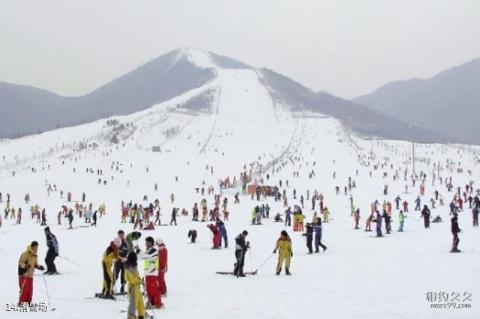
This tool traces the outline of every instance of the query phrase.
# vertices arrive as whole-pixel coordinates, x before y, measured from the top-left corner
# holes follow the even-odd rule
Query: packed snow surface
[[[419,195],[420,180],[412,187],[412,144],[399,141],[366,140],[345,129],[334,119],[289,113],[290,106],[275,102],[263,86],[254,70],[228,70],[217,68],[217,78],[203,86],[142,112],[18,139],[0,141],[0,188],[3,198],[0,208],[3,217],[7,193],[11,194],[11,207],[24,210],[21,226],[10,219],[4,220],[0,232],[2,261],[0,265],[2,280],[0,300],[3,305],[15,303],[18,298],[17,260],[31,240],[40,241],[39,262],[43,265],[46,248],[43,230],[30,216],[29,207],[36,204],[47,211],[47,223],[60,242],[60,257],[55,260],[61,275],[43,277],[38,270],[34,277],[34,302],[48,302],[57,309],[53,312],[30,314],[27,318],[126,318],[127,300],[121,297],[113,301],[92,298],[102,287],[101,256],[120,228],[130,233],[134,224],[120,222],[121,201],[147,205],[158,197],[162,210],[162,223],[169,224],[172,207],[187,208],[189,216],[178,216],[178,226],[159,226],[153,231],[144,231],[139,244],[143,249],[145,237],[163,238],[169,250],[169,264],[167,276],[168,297],[162,299],[166,307],[152,312],[158,318],[316,318],[480,318],[479,229],[472,226],[472,215],[467,202],[463,212],[459,212],[461,254],[449,254],[451,243],[449,204],[458,186],[463,187],[472,181],[476,190],[480,174],[478,148],[459,145],[416,145],[415,171],[427,175],[422,203],[430,206],[432,217],[440,215],[444,221],[425,229],[419,212],[413,210],[415,198]],[[258,201],[242,193],[239,178],[244,171],[252,175],[252,183],[278,186],[282,180],[281,193],[285,188],[289,206],[300,205],[299,196],[304,195],[306,221],[311,222],[314,211],[306,194],[308,189],[311,197],[315,190],[324,195],[324,204],[331,212],[331,220],[323,225],[323,242],[328,248],[325,253],[308,255],[304,236],[272,218],[278,212],[284,214],[283,202],[267,197]],[[221,198],[227,197],[230,217],[226,223],[230,247],[212,251],[211,233],[206,226],[209,222],[192,222],[191,210],[194,204],[206,197],[209,209],[213,208],[214,196],[203,196],[194,189],[212,185]],[[86,193],[86,204],[92,203],[95,209],[104,202],[108,211],[95,228],[75,215],[74,229],[69,230],[64,219],[57,225],[57,214],[63,204],[73,208],[75,202],[66,202],[66,193],[71,191],[74,201],[81,201],[82,192]],[[379,238],[363,229],[374,200],[393,202],[392,233]],[[243,278],[216,274],[217,271],[233,271],[235,238],[245,228],[252,247],[246,256],[245,271],[254,271],[267,259],[256,275]],[[292,276],[275,275],[276,255],[271,257],[279,232],[286,229],[293,241]],[[472,293],[471,309],[432,309],[426,298],[427,292]],[[183,103],[208,91],[213,94],[206,110],[198,111],[182,108]],[[398,213],[393,199],[398,195],[409,202],[405,231],[398,233]],[[251,225],[251,212],[256,205],[267,204],[271,207],[270,218],[262,220],[262,225]],[[185,54],[200,67],[216,67],[203,51],[189,50]],[[360,229],[355,231],[350,209],[350,195],[361,214]],[[431,208],[430,200],[435,190],[439,191],[446,205]],[[218,181],[227,179],[239,181],[239,187],[220,190]],[[196,229],[199,235],[197,244],[189,244],[187,234],[190,229]],[[0,318],[18,318],[26,315],[3,310]],[[454,187],[452,192],[446,191],[445,182],[451,176]],[[344,194],[350,176],[357,186]],[[236,192],[241,193],[239,205],[233,203]],[[28,192],[32,201],[27,205],[23,199]],[[48,185],[56,185],[57,191],[47,192]],[[383,194],[384,185],[388,185],[388,195]],[[172,192],[175,196],[174,204],[169,200]]]

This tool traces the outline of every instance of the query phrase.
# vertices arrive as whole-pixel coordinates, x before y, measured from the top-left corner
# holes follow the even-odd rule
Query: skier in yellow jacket
[[[145,306],[143,298],[140,287],[142,280],[139,274],[137,267],[137,256],[134,252],[130,252],[127,257],[127,261],[125,263],[125,277],[128,284],[128,296],[129,302],[128,311],[128,315],[127,319],[136,319],[134,318],[143,319],[145,316]],[[136,312],[139,315],[136,318]]]
[[[289,270],[291,257],[293,256],[292,245],[291,240],[287,232],[284,229],[276,243],[276,247],[273,253],[275,254],[279,249],[278,263],[276,270],[276,274],[279,275],[282,269],[283,262],[285,265],[285,271],[286,275],[291,275]]]
[[[19,284],[20,290],[19,303],[31,303],[33,294],[33,276],[35,269],[44,270],[43,266],[38,265],[37,260],[37,256],[38,242],[34,241],[27,247],[25,252],[21,256],[18,263],[18,270]]]
[[[119,259],[119,248],[121,245],[121,240],[117,236],[110,244],[107,248],[103,255],[102,261],[103,279],[103,284],[102,293],[96,295],[96,297],[107,299],[115,299],[113,295],[113,284],[114,284],[112,268],[115,261]]]

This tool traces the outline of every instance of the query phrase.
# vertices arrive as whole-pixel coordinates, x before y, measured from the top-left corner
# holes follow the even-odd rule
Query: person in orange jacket
[[[19,286],[20,288],[19,303],[31,303],[33,295],[33,276],[35,269],[43,271],[45,268],[37,263],[37,258],[38,242],[33,241],[22,254],[19,259],[18,266]]]
[[[158,285],[160,292],[161,296],[166,296],[167,294],[167,290],[165,278],[165,275],[168,270],[168,251],[165,244],[163,240],[157,237],[156,242],[156,243],[158,247],[158,263],[159,267],[158,272]]]

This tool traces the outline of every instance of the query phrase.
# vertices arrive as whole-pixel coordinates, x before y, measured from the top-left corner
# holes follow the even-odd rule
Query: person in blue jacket
[[[55,235],[50,231],[49,227],[45,227],[44,231],[46,236],[47,246],[48,248],[45,260],[47,267],[45,274],[50,275],[54,274],[58,274],[56,266],[54,262],[55,258],[59,255],[59,245]]]
[[[292,212],[290,207],[288,207],[288,208],[285,212],[285,226],[291,226],[291,218]]]
[[[376,220],[375,218],[376,226],[376,230],[377,234],[376,237],[383,237],[382,232],[382,217],[379,211],[377,209],[376,214]]]
[[[322,247],[323,251],[325,252],[327,248],[327,246],[323,245],[321,241],[322,237],[322,222],[320,217],[317,217],[316,223],[314,224],[313,225],[315,236],[315,252],[318,253],[319,251],[319,246]]]
[[[228,248],[228,242],[227,231],[224,222],[217,217],[216,221],[216,225],[219,231],[221,236],[221,241],[223,238],[225,248]],[[220,245],[221,247],[221,242]]]

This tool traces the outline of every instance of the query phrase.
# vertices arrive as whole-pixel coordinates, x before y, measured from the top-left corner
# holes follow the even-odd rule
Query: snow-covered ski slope
[[[47,286],[51,303],[57,311],[25,315],[1,310],[0,318],[126,318],[127,300],[108,301],[91,298],[102,288],[101,256],[119,229],[132,232],[133,224],[120,224],[120,201],[147,204],[158,197],[162,208],[162,223],[169,223],[172,207],[187,208],[189,217],[178,216],[178,226],[162,226],[153,231],[144,231],[139,244],[143,248],[145,236],[162,237],[169,248],[168,297],[164,298],[165,308],[154,312],[157,318],[212,318],[220,315],[230,318],[312,318],[320,316],[333,318],[480,318],[479,253],[479,230],[472,226],[470,209],[460,213],[462,254],[450,254],[451,237],[448,205],[453,196],[439,181],[438,174],[444,179],[452,177],[455,187],[474,181],[477,189],[480,175],[478,148],[459,145],[416,145],[416,172],[427,173],[426,192],[421,201],[426,204],[438,189],[446,204],[432,209],[432,216],[440,215],[444,221],[425,230],[417,212],[413,212],[413,201],[419,194],[419,182],[412,188],[410,178],[412,171],[411,144],[399,141],[366,140],[345,129],[337,120],[312,114],[291,114],[290,107],[272,99],[255,69],[220,68],[207,52],[186,49],[183,53],[200,68],[215,68],[218,76],[207,84],[142,112],[18,139],[0,141],[0,191],[3,195],[2,218],[7,192],[11,195],[11,206],[24,210],[22,225],[16,225],[13,219],[4,220],[0,232],[1,274],[0,303],[15,303],[18,297],[17,262],[21,253],[32,240],[40,241],[39,260],[42,265],[46,251],[43,229],[30,218],[29,207],[35,204],[46,209],[48,224],[60,242],[60,255],[76,262],[57,258],[56,263],[61,275],[46,277],[46,287],[39,271],[34,278],[34,301],[47,302]],[[269,198],[256,201],[245,195],[240,196],[240,204],[233,205],[233,195],[242,189],[228,189],[221,193],[229,199],[230,220],[226,223],[229,239],[229,249],[211,250],[211,235],[205,223],[191,222],[191,207],[205,197],[213,209],[213,196],[200,196],[194,188],[212,185],[219,194],[218,179],[239,177],[245,166],[254,178],[271,186],[288,180],[287,194],[290,207],[299,203],[300,194],[305,196],[305,213],[309,222],[312,218],[311,201],[306,199],[306,191],[323,193],[332,220],[324,225],[323,240],[329,249],[324,253],[307,255],[304,235],[270,219],[263,219],[263,225],[251,226],[251,212],[254,205],[269,203],[272,215],[285,211],[282,203]],[[215,271],[231,271],[234,263],[234,238],[244,229],[248,229],[252,250],[246,255],[245,271],[253,271],[271,255],[280,231],[286,228],[293,240],[292,277],[275,276],[276,255],[269,259],[256,276],[241,278],[217,275]],[[397,195],[409,201],[410,207],[404,233],[398,233],[398,212],[394,209],[392,234],[379,239],[363,229],[373,201],[393,200]],[[107,204],[107,214],[92,228],[76,215],[73,230],[68,230],[64,220],[57,226],[57,213],[63,205],[74,206],[66,200],[66,192],[72,192],[74,201],[80,201],[82,192],[87,194],[86,203]],[[431,292],[472,293],[471,309],[432,309],[424,297]],[[361,212],[360,230],[354,230],[349,203],[349,195]],[[187,233],[192,228],[199,232],[198,244],[188,244]],[[342,191],[350,176],[358,186],[345,196]],[[48,184],[57,185],[58,192],[47,193]],[[383,186],[389,184],[389,195],[383,196]],[[27,192],[32,201],[27,205],[23,199]],[[175,203],[170,202],[170,193],[175,193]],[[399,171],[399,179],[393,180],[394,171]],[[335,185],[340,187],[340,195],[335,195]],[[293,189],[297,190],[297,200],[293,199]],[[432,185],[433,171],[438,179]],[[98,168],[104,171],[102,176],[97,175]],[[312,169],[316,175],[309,179]]]

